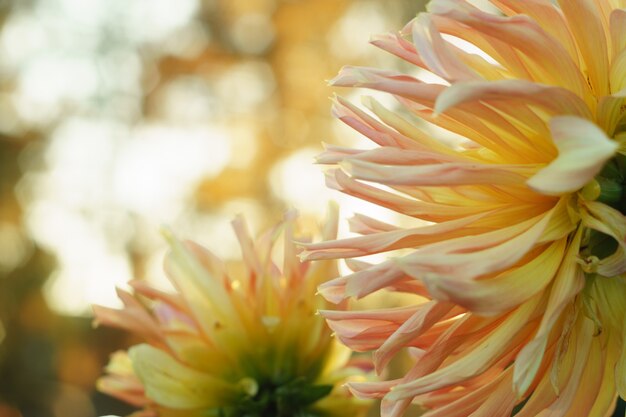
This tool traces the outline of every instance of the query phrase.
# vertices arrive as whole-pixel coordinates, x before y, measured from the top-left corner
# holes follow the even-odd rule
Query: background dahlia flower
[[[322,284],[320,290],[327,299],[336,302],[386,289],[420,295],[425,302],[404,308],[369,311],[327,311],[323,314],[344,344],[357,351],[372,351],[379,371],[401,350],[410,349],[416,361],[403,378],[382,382],[349,384],[361,398],[383,397],[382,416],[400,416],[411,401],[424,405],[427,417],[496,416],[610,416],[618,395],[626,398],[626,217],[625,175],[626,19],[625,0],[491,0],[500,13],[487,13],[462,0],[435,0],[398,34],[375,37],[372,43],[416,66],[411,73],[346,67],[332,83],[337,86],[363,87],[390,93],[399,101],[397,109],[389,110],[371,97],[364,100],[370,114],[340,98],[335,101],[334,115],[379,145],[370,151],[329,146],[319,161],[338,166],[327,175],[330,187],[421,220],[414,228],[401,228],[359,215],[352,220],[353,230],[363,236],[305,245],[304,260],[350,258],[400,249],[405,250],[376,265],[350,259],[353,273]],[[418,67],[441,80],[431,84],[420,81]]]
[[[326,306],[324,299],[315,295],[316,287],[337,273],[334,261],[299,263],[293,241],[294,215],[289,215],[286,220],[260,237],[256,242],[251,239],[241,217],[232,222],[243,252],[243,262],[230,268],[205,249],[191,242],[181,242],[168,233],[171,250],[165,261],[166,271],[177,292],[172,294],[159,291],[139,281],[131,283],[136,293],[154,302],[149,310],[135,297],[123,291],[118,291],[125,307],[121,310],[94,306],[97,323],[127,329],[144,338],[146,342],[114,355],[106,370],[108,374],[98,382],[101,390],[137,406],[146,408],[159,417],[230,417],[359,416],[365,413],[369,402],[355,399],[343,385],[345,381],[362,379],[366,363],[349,362],[351,351],[338,343],[316,310]],[[324,238],[335,237],[336,214],[323,229]]]

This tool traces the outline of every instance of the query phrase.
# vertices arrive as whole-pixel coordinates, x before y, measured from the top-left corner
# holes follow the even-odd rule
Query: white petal
[[[551,119],[550,124],[553,140],[559,151],[558,157],[532,177],[527,183],[533,189],[543,194],[552,195],[558,195],[572,192],[581,188],[600,172],[603,166],[615,153],[618,147],[617,143],[608,138],[604,132],[590,121],[572,116],[559,116]]]

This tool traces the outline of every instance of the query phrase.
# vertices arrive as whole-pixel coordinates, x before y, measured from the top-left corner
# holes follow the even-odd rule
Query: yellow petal
[[[584,281],[582,270],[578,267],[577,260],[582,232],[580,227],[569,247],[551,288],[547,306],[538,329],[532,341],[527,344],[521,351],[515,363],[514,383],[517,392],[520,397],[524,394],[534,380],[538,368],[542,360],[549,335],[561,314],[583,287]]]
[[[558,2],[569,23],[569,27],[575,38],[585,63],[588,76],[593,89],[596,96],[601,96],[609,94],[608,67],[609,69],[608,52],[608,41],[599,11],[595,6],[592,1],[584,0],[559,0]]]
[[[618,126],[624,115],[623,106],[626,102],[626,90],[622,89],[614,94],[602,97],[599,101],[596,111],[597,116],[596,119],[597,123],[606,133],[608,137],[613,137]],[[615,82],[620,85],[626,82],[622,75],[618,75],[619,79],[620,80]],[[624,67],[625,62],[621,63],[622,68],[619,70],[626,70]],[[614,68],[616,64],[614,61]]]
[[[583,317],[579,317],[574,327],[570,341],[559,370],[558,381],[560,393],[555,392],[549,373],[544,373],[541,381],[530,396],[530,398],[516,417],[555,417],[564,415],[572,401],[581,382],[581,377],[587,361],[593,338],[594,326],[592,321]]]
[[[626,321],[624,321],[624,328],[622,332],[621,351],[619,357],[619,358],[615,367],[615,376],[617,391],[622,398],[626,398]]]
[[[237,392],[236,386],[220,379],[185,366],[164,352],[149,345],[143,344],[133,347],[128,351],[136,373],[143,383],[148,397],[166,407],[181,409],[192,409],[202,407],[215,407],[228,402]]]
[[[610,89],[612,93],[617,93],[625,89],[626,89],[626,49],[622,49],[617,55],[611,64],[610,71]]]
[[[587,415],[587,417],[605,417],[612,414],[617,399],[616,384],[616,368],[615,364],[619,355],[619,343],[617,335],[611,334],[609,336],[604,357],[604,366],[602,378],[599,384],[596,398],[592,408]],[[584,385],[583,389],[587,388]]]
[[[611,11],[610,18],[610,26],[611,38],[612,54],[613,60],[626,46],[626,32],[623,27],[626,27],[626,10],[620,9],[616,9]]]

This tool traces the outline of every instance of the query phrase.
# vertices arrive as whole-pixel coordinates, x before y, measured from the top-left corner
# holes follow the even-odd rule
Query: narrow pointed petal
[[[604,368],[601,382],[598,385],[597,396],[592,408],[588,413],[588,417],[605,417],[612,414],[615,407],[618,395],[616,387],[616,375],[619,375],[620,370],[613,364],[618,363],[619,352],[617,340],[615,335],[611,335],[608,342],[606,352],[604,352]]]
[[[557,7],[549,0],[526,0],[522,1],[512,0],[492,0],[493,3],[509,16],[514,15],[523,14],[527,15],[533,19],[547,32],[561,43],[571,56],[575,63],[579,63],[580,59],[577,45],[570,31],[566,20],[561,10]]]
[[[443,395],[448,394],[451,398],[443,400],[442,404],[438,406],[434,410],[425,412],[422,417],[465,417],[471,415],[495,393],[499,388],[503,389],[506,388],[510,389],[511,385],[512,369],[508,368],[504,370],[493,372],[487,372],[480,377],[487,376],[484,382],[478,383],[476,387],[469,385],[464,386],[463,389],[455,391],[448,391]],[[425,399],[425,405],[430,404],[431,398]],[[457,398],[451,396],[456,393],[460,393]]]
[[[591,320],[584,318],[579,318],[574,332],[565,356],[561,362],[558,374],[558,392],[553,385],[548,374],[544,374],[541,381],[524,406],[515,417],[535,417],[539,415],[543,417],[561,417],[565,415],[580,383],[593,338],[594,326]]]
[[[97,389],[104,394],[110,395],[135,407],[145,407],[150,404],[150,400],[146,398],[143,386],[137,378],[132,379],[115,376],[108,376],[102,378],[97,381]]]
[[[514,269],[505,271],[493,278],[474,280],[459,280],[452,278],[440,277],[436,283],[437,291],[444,292],[449,299],[473,312],[483,315],[490,315],[501,314],[522,303],[547,287],[554,277],[561,262],[565,250],[566,239],[561,239],[550,246],[535,258]]]
[[[525,182],[527,178],[536,172],[538,166],[526,165],[501,165],[454,163],[444,163],[414,166],[382,165],[364,161],[353,160],[344,162],[339,165],[354,178],[389,185],[418,186],[443,186],[488,184],[501,185],[518,185]]]
[[[582,289],[584,285],[584,276],[582,270],[578,268],[577,259],[583,229],[579,228],[566,253],[562,264],[553,284],[547,306],[537,332],[532,341],[525,346],[516,360],[514,382],[516,390],[519,396],[523,395],[534,380],[538,368],[543,358],[549,334],[553,326],[565,309]]]
[[[350,238],[306,244],[300,244],[306,249],[300,254],[303,259],[309,260],[356,257],[406,247],[416,248],[429,244],[467,235],[470,230],[480,234],[481,228],[474,229],[467,227],[481,219],[484,215],[475,215],[456,220],[410,229],[403,229]]]
[[[436,296],[446,298],[437,288],[437,280],[439,276],[454,278],[461,280],[470,280],[485,274],[501,271],[513,265],[535,246],[549,221],[549,216],[545,216],[540,220],[525,226],[527,228],[520,233],[507,239],[500,244],[486,241],[491,233],[482,234],[465,241],[459,240],[459,244],[468,249],[460,253],[434,251],[435,245],[395,260],[396,265],[408,274],[417,278],[424,280],[430,291]],[[508,232],[513,232],[517,228],[511,228]],[[493,237],[498,236],[494,232]],[[502,233],[501,238],[506,236]]]
[[[585,62],[590,82],[594,91],[597,96],[601,96],[606,95],[609,91],[608,68],[609,68],[607,43],[606,34],[602,22],[602,18],[598,10],[592,1],[584,0],[559,0],[558,2],[569,23],[569,27],[573,34]]]
[[[181,242],[170,234],[169,238],[172,250],[165,263],[165,270],[186,301],[205,334],[214,339],[215,327],[215,322],[225,322],[237,323],[238,315],[235,311],[227,292],[223,285],[205,269],[192,252]]]
[[[600,394],[599,391],[602,385],[605,365],[604,362],[606,358],[603,349],[602,342],[597,338],[592,339],[585,367],[580,378],[582,383],[578,387],[569,406],[569,411],[564,417],[576,417],[580,415],[591,417],[591,412]]]
[[[349,177],[346,173],[339,169],[328,171],[326,178],[329,188],[338,190],[350,195],[355,196],[398,212],[425,220],[438,222],[460,218],[499,208],[498,205],[492,204],[465,206],[432,203],[409,198],[363,183]]]
[[[606,133],[608,137],[613,137],[623,117],[623,107],[626,102],[626,90],[622,89],[612,95],[608,95],[603,97],[599,100],[596,112],[597,114],[596,121],[599,127],[601,127]],[[617,83],[620,84],[622,80]],[[626,70],[624,67],[622,70]]]
[[[446,89],[438,96],[435,107],[436,113],[443,113],[454,107],[477,101],[490,102],[525,101],[540,106],[555,115],[573,115],[589,119],[593,116],[584,101],[570,91],[563,88],[539,84],[521,80],[504,80],[489,82],[471,82],[457,83]]]
[[[611,89],[611,92],[616,93],[626,89],[626,49],[622,49],[616,56],[611,64],[610,72],[609,76]]]
[[[375,35],[371,38],[370,43],[407,61],[421,68],[426,68],[426,67],[422,59],[416,52],[414,45],[398,35],[391,33],[385,34]]]
[[[415,20],[412,27],[413,36],[413,40],[416,49],[423,61],[431,71],[449,82],[454,82],[481,79],[481,77],[462,63],[454,53],[451,48],[436,29],[428,14],[420,14]]]
[[[378,70],[370,68],[348,67],[344,67],[338,76],[330,82],[334,86],[361,87],[386,92],[408,98],[429,106],[433,104],[437,96],[446,86],[435,84],[426,84],[415,78],[399,73]]]
[[[454,308],[454,304],[443,302],[432,301],[424,304],[392,334],[374,354],[374,363],[379,373],[385,368],[393,356],[409,341],[416,338],[435,324]]]
[[[421,394],[433,390],[446,387],[468,379],[485,371],[502,356],[511,352],[507,347],[515,345],[525,338],[531,330],[527,325],[529,319],[536,314],[536,310],[541,297],[536,297],[524,304],[508,316],[503,323],[499,326],[469,352],[458,360],[427,375],[394,387],[385,397],[390,400],[397,400]]]
[[[622,9],[614,9],[610,15],[610,28],[611,38],[612,54],[613,60],[626,46],[626,33],[623,29],[626,24],[626,10]],[[615,92],[612,86],[611,91]]]
[[[352,217],[348,219],[350,230],[350,232],[359,234],[364,235],[372,234],[384,232],[390,232],[398,229],[398,227],[392,225],[378,220],[362,214],[357,213]]]
[[[498,44],[497,40],[505,40],[505,44],[515,50],[511,56],[502,56],[497,59],[504,67],[509,66],[519,78],[526,78],[537,83],[550,84],[567,88],[586,101],[589,96],[589,88],[576,63],[565,48],[530,17],[525,15],[517,15],[509,17],[504,17],[484,12],[472,6],[466,0],[433,0],[429,5],[431,11],[435,14],[463,24],[474,29],[484,38],[493,38],[492,46],[503,52],[508,51]],[[524,65],[519,57],[520,52],[528,60],[533,62],[529,65]]]
[[[121,310],[100,306],[94,305],[93,309],[95,317],[94,322],[95,325],[104,325],[119,328],[138,333],[148,340],[163,347],[163,335],[159,327],[153,317],[149,314],[144,306],[128,293],[122,289],[117,289],[117,294],[124,301],[125,309]]]

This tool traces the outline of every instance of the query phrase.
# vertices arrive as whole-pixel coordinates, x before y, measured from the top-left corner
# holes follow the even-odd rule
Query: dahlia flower
[[[350,360],[351,351],[331,337],[331,331],[316,310],[327,305],[323,298],[315,296],[316,287],[337,272],[333,261],[299,263],[293,242],[294,216],[290,215],[286,220],[260,237],[256,242],[252,240],[242,219],[238,218],[232,223],[243,253],[243,261],[230,268],[209,251],[191,242],[181,242],[167,232],[171,250],[165,261],[166,272],[177,291],[173,293],[162,292],[140,281],[131,282],[136,293],[152,301],[152,307],[148,310],[135,296],[120,290],[119,295],[124,304],[123,310],[95,306],[96,323],[123,328],[141,336],[146,342],[114,355],[106,370],[108,374],[99,381],[99,389],[148,411],[141,416],[178,417],[210,416],[223,417],[286,417],[363,415],[369,404],[352,396],[343,385],[346,381],[362,379],[368,365],[360,360]],[[324,226],[323,237],[333,238],[337,221],[331,220]]]
[[[350,297],[359,298],[383,289],[419,295],[414,306],[392,309],[322,312],[343,343],[356,351],[374,351],[375,366],[381,371],[399,351],[408,351],[416,360],[404,376],[390,381],[348,384],[360,398],[382,398],[382,416],[400,416],[412,401],[427,408],[426,417],[497,416],[610,416],[618,395],[626,398],[626,233],[625,156],[626,122],[626,8],[624,0],[490,0],[499,13],[483,11],[462,0],[435,0],[399,33],[375,37],[372,43],[412,64],[414,70],[405,72],[345,67],[333,81],[335,86],[364,87],[392,94],[398,106],[390,110],[372,98],[364,99],[367,112],[338,97],[334,104],[334,115],[378,145],[369,150],[329,146],[319,159],[323,163],[336,165],[328,173],[329,186],[416,219],[414,227],[399,227],[357,214],[351,225],[360,236],[305,245],[302,257],[307,260],[346,258],[354,272],[322,284],[319,291],[329,300],[339,302]],[[373,264],[351,258],[390,251],[385,261]],[[422,82],[424,72],[437,83]]]

